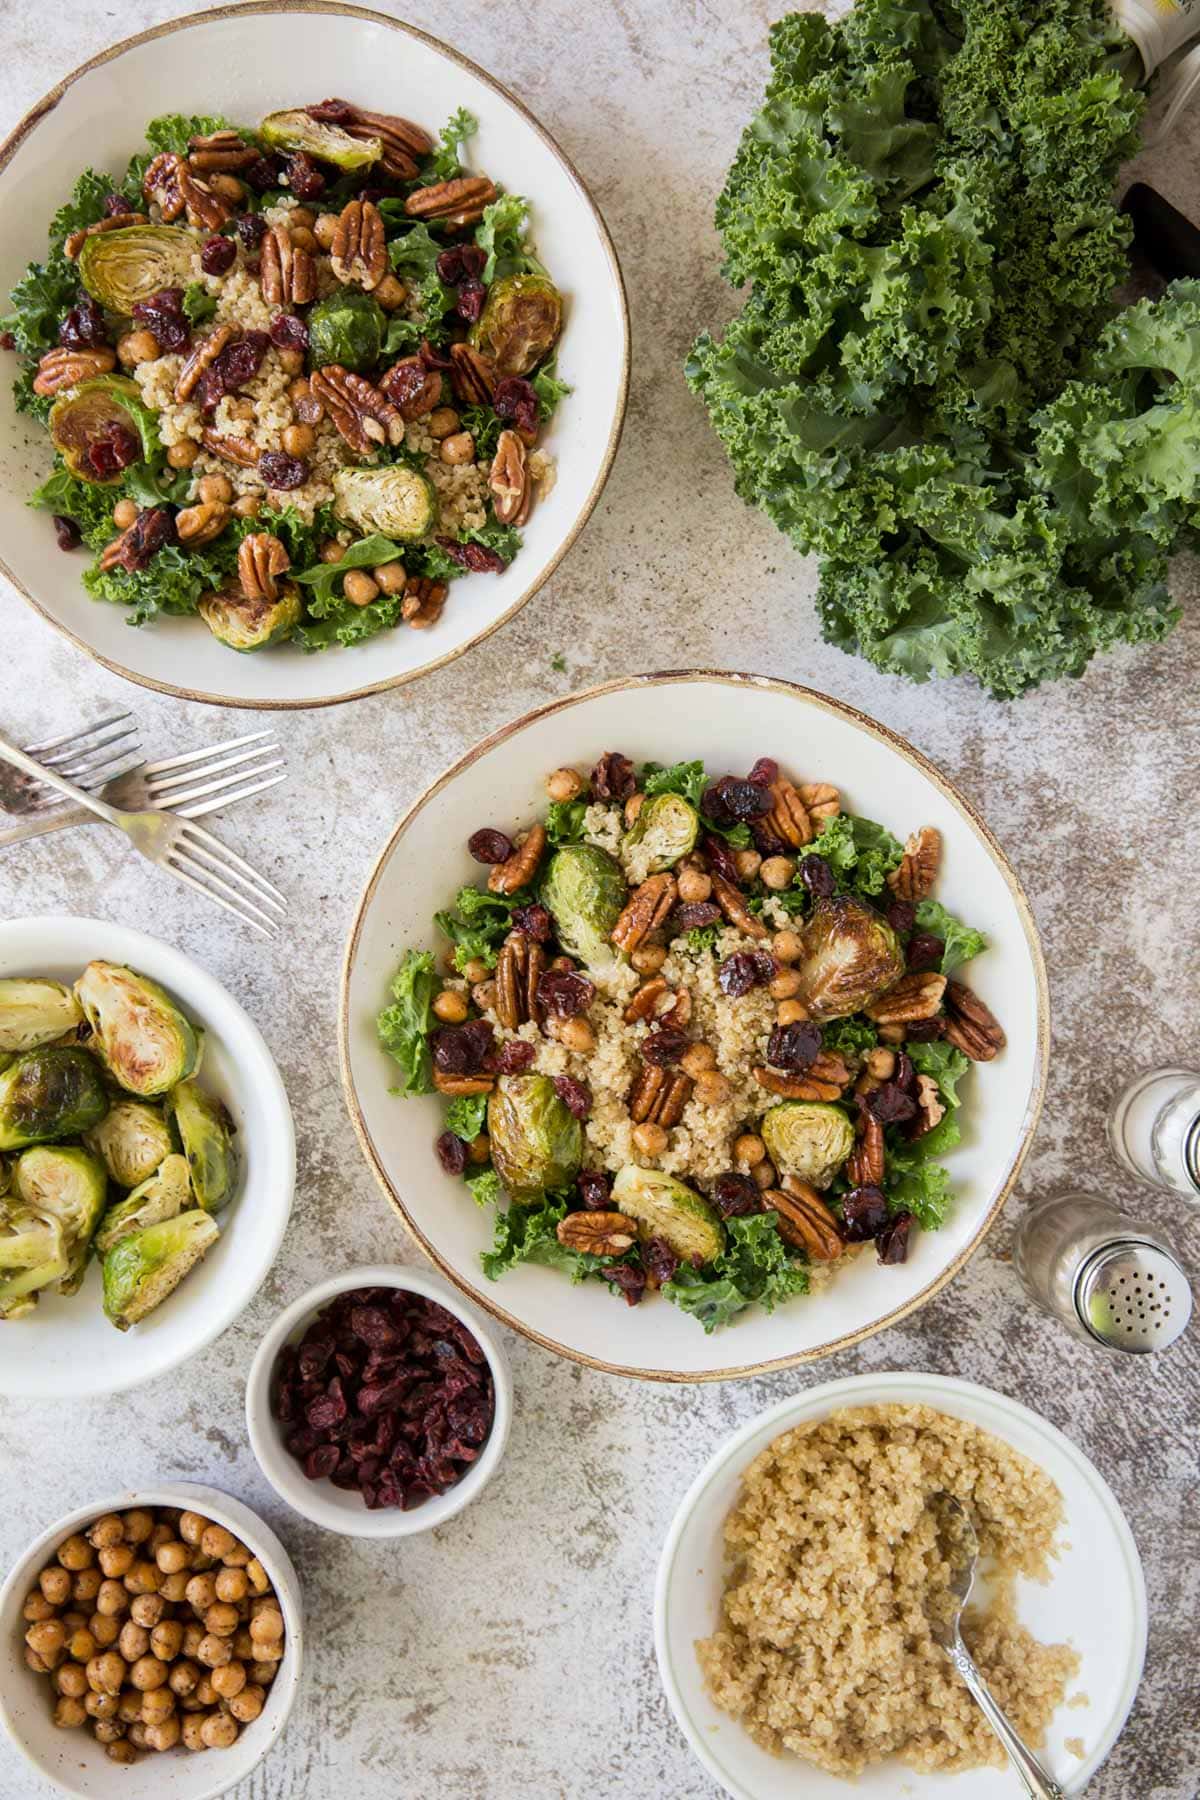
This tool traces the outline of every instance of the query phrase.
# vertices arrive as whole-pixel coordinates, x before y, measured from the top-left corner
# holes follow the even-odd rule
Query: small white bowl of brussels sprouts
[[[76,1398],[120,1391],[161,1375],[195,1353],[232,1322],[257,1290],[276,1255],[290,1212],[294,1181],[294,1134],[286,1092],[258,1029],[219,983],[182,952],[131,927],[64,915],[0,923],[0,1393],[38,1398]]]

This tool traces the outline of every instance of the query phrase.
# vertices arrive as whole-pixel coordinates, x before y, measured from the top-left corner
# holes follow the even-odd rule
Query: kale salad
[[[700,760],[663,767],[606,752],[586,776],[567,766],[548,774],[543,816],[519,829],[484,822],[467,843],[487,881],[465,887],[433,922],[448,950],[409,949],[397,970],[377,1033],[402,1072],[401,1095],[439,1094],[448,1103],[436,1155],[475,1203],[494,1212],[494,1244],[481,1258],[490,1279],[526,1261],[608,1284],[632,1306],[656,1290],[712,1331],[755,1304],[768,1309],[828,1278],[871,1242],[881,1266],[905,1262],[916,1232],[938,1229],[953,1201],[943,1154],[960,1140],[961,1083],[973,1062],[989,1062],[1006,1044],[1000,1024],[958,971],[987,945],[933,896],[943,854],[940,832],[923,826],[901,844],[885,827],[845,809],[836,786],[790,779],[774,758],[762,757],[747,776],[708,777]]]
[[[49,251],[14,287],[0,342],[18,358],[17,405],[45,426],[55,453],[54,471],[30,499],[51,516],[60,548],[94,553],[82,581],[93,598],[126,607],[129,624],[144,625],[162,614],[195,615],[220,643],[243,653],[288,640],[306,652],[359,643],[393,627],[435,627],[452,579],[466,572],[501,573],[517,554],[530,505],[553,485],[554,466],[538,437],[567,389],[554,373],[564,302],[528,237],[528,204],[462,162],[476,122],[460,109],[436,141],[420,124],[334,99],[269,115],[252,128],[217,117],[158,117],[123,174],[87,169],[49,225]]]

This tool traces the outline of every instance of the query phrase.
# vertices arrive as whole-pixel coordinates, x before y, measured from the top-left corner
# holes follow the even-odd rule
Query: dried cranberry
[[[229,270],[236,258],[236,246],[231,238],[219,235],[215,235],[207,239],[201,248],[200,257],[201,267],[205,274],[216,276],[222,275]]]
[[[497,383],[492,399],[493,409],[497,416],[510,422],[519,431],[532,434],[536,432],[539,420],[539,405],[536,392],[531,383],[521,377],[504,377]]]
[[[0,349],[11,352],[16,349],[16,341],[15,334],[10,330],[5,330],[0,333]]]
[[[755,847],[764,858],[784,854],[788,848],[786,844],[770,826],[766,820],[760,819],[751,822],[750,828]]]
[[[61,345],[70,349],[93,348],[108,345],[109,337],[103,310],[96,301],[85,294],[65,316],[59,328],[58,339]]]
[[[913,903],[900,900],[893,900],[886,909],[885,916],[889,925],[899,935],[906,936],[914,930],[916,921],[916,912]]]
[[[323,1376],[333,1353],[334,1345],[332,1338],[326,1339],[319,1336],[306,1336],[297,1356],[297,1370],[302,1380],[306,1382],[317,1381]]]
[[[567,1019],[584,1013],[594,1000],[596,991],[594,984],[578,972],[551,968],[546,970],[539,979],[536,996],[538,1004],[549,1016],[560,1019]]]
[[[337,97],[332,97],[304,109],[309,117],[318,123],[326,123],[344,127],[354,124],[357,118],[356,110],[348,101]]]
[[[774,759],[767,757],[758,759],[749,773],[747,779],[751,782],[758,785],[769,786],[778,779],[779,771],[778,763]]]
[[[889,1211],[886,1197],[878,1186],[868,1185],[853,1189],[841,1198],[843,1220],[842,1235],[849,1242],[860,1242],[877,1237],[888,1221]]]
[[[653,1237],[643,1247],[641,1252],[643,1267],[659,1288],[673,1279],[680,1265],[681,1259],[663,1237]]]
[[[741,951],[733,954],[719,964],[717,974],[718,982],[723,992],[733,997],[741,997],[756,987],[765,985],[773,979],[776,971],[774,960],[769,954],[759,951]]]
[[[772,809],[772,799],[766,788],[756,782],[725,776],[707,789],[701,799],[701,810],[707,818],[724,827],[758,818]]]
[[[535,1057],[535,1049],[533,1045],[521,1039],[511,1039],[505,1041],[501,1046],[497,1056],[497,1071],[504,1074],[512,1074],[524,1072],[532,1065]]]
[[[493,1027],[487,1020],[476,1020],[460,1026],[442,1026],[432,1033],[429,1040],[434,1064],[442,1073],[457,1074],[477,1074],[483,1071],[485,1060],[492,1047]]]
[[[539,903],[535,903],[514,910],[513,917],[514,927],[521,930],[535,942],[544,943],[548,941],[553,932],[553,919],[547,908]]]
[[[440,281],[450,287],[456,286],[463,278],[465,273],[463,262],[463,247],[453,246],[441,252],[436,259],[435,264],[436,273]]]
[[[662,1067],[677,1063],[688,1047],[689,1041],[686,1032],[665,1028],[653,1031],[645,1038],[641,1046],[641,1054],[644,1061],[653,1066]]]
[[[282,491],[292,490],[303,486],[308,478],[308,467],[303,459],[276,452],[265,452],[259,458],[258,467],[260,475],[270,488]]]
[[[612,1179],[609,1174],[601,1170],[590,1169],[581,1171],[577,1178],[577,1189],[581,1205],[588,1210],[605,1210],[611,1194]]]
[[[553,1080],[554,1089],[558,1097],[577,1120],[584,1120],[589,1116],[592,1105],[592,1096],[590,1090],[586,1084],[568,1076],[556,1076]]]
[[[786,1025],[776,1025],[770,1033],[767,1050],[767,1062],[772,1067],[792,1073],[802,1073],[810,1067],[821,1050],[822,1040],[820,1027],[809,1021],[797,1021]]]
[[[249,383],[257,375],[270,344],[269,333],[257,330],[246,332],[223,350],[210,368],[208,374],[218,373],[224,392],[229,393]]]
[[[929,1041],[943,1038],[947,1022],[941,1015],[926,1019],[910,1022],[905,1026],[906,1040],[918,1042]]]
[[[189,342],[190,328],[183,306],[183,289],[167,288],[158,291],[145,300],[135,303],[132,309],[132,318],[137,325],[150,331],[163,354],[181,351]]]
[[[906,952],[906,962],[908,970],[921,971],[940,968],[945,949],[944,940],[930,933],[918,932],[909,941]]]
[[[901,1264],[907,1260],[909,1238],[914,1219],[912,1212],[904,1211],[896,1214],[880,1232],[877,1238],[877,1253],[880,1264]]]
[[[750,1176],[739,1172],[730,1171],[719,1176],[714,1185],[712,1199],[717,1210],[723,1218],[743,1216],[759,1211],[761,1207],[761,1195],[756,1183]]]
[[[487,293],[484,283],[472,279],[463,281],[458,289],[455,311],[458,316],[467,322],[474,323],[481,317]]]
[[[302,199],[315,198],[323,192],[326,185],[325,177],[307,153],[300,151],[289,155],[284,161],[283,175],[293,194]]]
[[[246,213],[238,216],[235,226],[239,240],[245,249],[252,250],[258,246],[267,230],[266,222],[261,214]]]
[[[78,547],[81,541],[81,533],[78,524],[71,518],[57,514],[51,516],[59,549],[63,551],[70,551]]]
[[[309,346],[309,329],[305,322],[294,314],[280,313],[273,316],[269,329],[269,335],[272,343],[279,348],[306,352]]]
[[[280,185],[281,166],[280,159],[263,155],[259,155],[255,161],[239,171],[239,177],[256,192],[262,194]]]
[[[461,542],[455,539],[440,536],[434,541],[455,563],[472,572],[482,572],[501,573],[507,566],[504,558],[497,552],[475,541]]]
[[[103,213],[105,217],[114,217],[128,213],[131,209],[131,205],[128,199],[123,194],[113,191],[106,196],[103,205]]]
[[[142,444],[139,435],[129,426],[112,419],[90,440],[82,460],[96,480],[109,481],[142,458]]]
[[[316,1480],[330,1476],[336,1469],[341,1459],[339,1450],[336,1444],[327,1443],[319,1445],[304,1458],[304,1472],[309,1479]]]
[[[680,903],[674,912],[672,924],[675,931],[680,932],[703,928],[720,920],[722,916],[719,907],[710,902]]]
[[[882,1125],[904,1122],[914,1117],[917,1111],[916,1101],[893,1080],[882,1084],[867,1095],[866,1106],[873,1117]]]
[[[800,881],[809,892],[817,897],[829,898],[836,892],[836,880],[829,863],[824,857],[811,853],[802,858],[798,872]]]
[[[477,861],[486,865],[500,865],[513,856],[515,847],[511,839],[498,829],[483,828],[474,832],[468,840],[468,852]]]
[[[165,507],[141,511],[134,523],[122,536],[116,559],[128,572],[133,573],[145,568],[159,549],[175,538],[173,514]]]
[[[906,1093],[915,1095],[917,1088],[916,1071],[911,1059],[903,1050],[898,1053],[893,1079],[896,1084]]]
[[[435,1151],[442,1168],[451,1175],[462,1175],[465,1169],[467,1160],[467,1147],[464,1141],[451,1132],[445,1131],[436,1139]]]
[[[620,752],[604,752],[591,771],[590,786],[593,798],[600,801],[624,802],[630,798],[637,789],[633,762]]]
[[[732,851],[724,841],[712,835],[705,835],[702,845],[705,860],[710,871],[734,886],[740,885],[736,862]]]
[[[475,244],[468,243],[463,245],[459,251],[462,273],[467,279],[476,279],[482,277],[488,259],[487,252],[481,247]]]
[[[310,1428],[317,1431],[326,1430],[346,1419],[348,1412],[348,1405],[341,1376],[336,1374],[330,1382],[324,1394],[311,1402],[306,1411],[306,1418]]]
[[[623,1294],[627,1304],[631,1306],[637,1304],[643,1296],[646,1285],[646,1275],[644,1270],[632,1264],[622,1263],[608,1266],[600,1271],[604,1279],[616,1286]]]
[[[422,341],[418,353],[419,358],[426,370],[447,373],[451,372],[455,366],[451,358],[433,345],[427,339]]]

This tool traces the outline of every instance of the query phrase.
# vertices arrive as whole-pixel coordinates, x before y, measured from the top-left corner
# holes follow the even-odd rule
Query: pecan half
[[[157,204],[164,220],[169,223],[180,217],[184,210],[184,201],[179,182],[179,172],[184,166],[181,158],[173,152],[161,152],[152,159],[143,174],[142,193],[147,204]]]
[[[256,147],[245,142],[235,130],[225,129],[209,134],[198,134],[189,138],[187,162],[190,169],[202,174],[216,171],[230,173],[248,167],[259,160],[261,153]]]
[[[175,517],[176,535],[180,544],[193,548],[209,543],[224,531],[232,515],[232,507],[222,502],[204,502],[180,510]]]
[[[677,885],[673,876],[666,872],[651,876],[637,888],[618,918],[610,935],[613,943],[627,953],[637,948],[651,932],[664,924],[677,898]]]
[[[260,248],[260,285],[264,300],[271,306],[297,306],[306,304],[316,297],[317,288],[316,265],[313,257],[308,251],[294,247],[285,225],[274,225],[263,235]]]
[[[177,181],[188,221],[192,226],[216,233],[233,215],[233,207],[208,184],[192,174],[186,165],[181,163],[177,173]]]
[[[350,135],[361,140],[377,139],[383,147],[379,166],[395,177],[406,182],[418,174],[418,163],[433,149],[433,140],[420,126],[402,117],[368,112],[340,99],[333,99],[306,109],[311,117],[321,122],[334,123]]]
[[[197,387],[203,375],[236,334],[231,325],[220,325],[197,343],[181,367],[174,391],[175,402],[181,403],[189,398]]]
[[[769,1189],[762,1196],[763,1210],[775,1210],[779,1233],[792,1248],[803,1250],[814,1261],[834,1261],[846,1248],[835,1217],[815,1189],[795,1178],[789,1178],[788,1190]]]
[[[544,949],[519,928],[508,935],[499,953],[495,975],[497,993],[495,1004],[496,1016],[503,1027],[513,1030],[537,1017],[537,987],[546,965]]]
[[[796,849],[808,844],[814,835],[808,811],[798,790],[789,780],[781,776],[771,783],[768,790],[772,799],[772,808],[760,822],[763,827],[786,845]]]
[[[434,1068],[432,1078],[434,1087],[437,1092],[453,1097],[474,1095],[493,1092],[495,1084],[495,1076],[489,1074],[475,1075],[448,1074]]]
[[[628,1102],[631,1119],[636,1123],[652,1122],[668,1129],[678,1124],[692,1091],[692,1080],[680,1070],[644,1063],[629,1093]]]
[[[126,211],[106,217],[70,234],[66,239],[63,246],[64,255],[71,260],[76,259],[85,241],[92,236],[147,223],[147,215],[136,211]]]
[[[600,1211],[576,1211],[566,1215],[556,1226],[556,1237],[564,1247],[576,1251],[600,1256],[619,1255],[630,1249],[637,1240],[636,1224],[620,1212]]]
[[[451,367],[450,380],[455,394],[461,404],[490,404],[495,392],[497,377],[492,362],[469,344],[457,343],[450,348]]]
[[[213,428],[205,428],[201,435],[202,444],[212,455],[241,467],[256,467],[261,451],[250,439],[224,434]]]
[[[537,870],[546,847],[546,833],[542,824],[535,824],[522,843],[506,861],[493,867],[488,878],[488,890],[494,893],[509,894],[515,893],[530,882]]]
[[[810,1101],[831,1101],[838,1098],[849,1081],[849,1071],[841,1057],[833,1053],[822,1051],[806,1071],[797,1075],[789,1075],[765,1066],[753,1068],[754,1080],[766,1090],[783,1098]]]
[[[677,991],[670,987],[666,980],[660,976],[646,981],[635,993],[625,1008],[623,1016],[625,1022],[632,1023],[641,1020],[652,1020],[659,1025],[668,1025],[673,1029],[682,1029],[690,1020],[692,1008],[691,995],[685,990]]]
[[[380,378],[379,386],[390,401],[396,406],[404,420],[413,421],[428,414],[441,403],[444,379],[439,371],[429,369],[418,354],[394,363]]]
[[[758,939],[766,939],[771,935],[767,927],[749,911],[737,887],[714,870],[711,874],[713,897],[728,922],[748,936]]]
[[[383,392],[364,377],[335,364],[330,364],[314,371],[310,379],[310,395],[325,407],[332,422],[346,443],[359,454],[368,454],[384,443],[399,445],[404,439],[404,422],[399,411]]]
[[[818,832],[827,820],[841,812],[839,789],[825,783],[811,784],[800,784],[797,791],[806,809],[814,835]]]
[[[868,1018],[881,1025],[900,1024],[931,1018],[939,1011],[947,985],[946,978],[935,970],[909,972],[882,995],[868,1003],[863,1009]]]
[[[131,573],[144,569],[153,557],[174,535],[174,520],[168,507],[157,507],[139,512],[133,524],[106,545],[99,558],[99,566],[106,571],[119,566]]]
[[[860,1112],[857,1142],[844,1167],[843,1174],[852,1187],[878,1186],[882,1183],[885,1167],[883,1126],[865,1107]]]
[[[447,583],[433,581],[428,578],[409,577],[401,607],[401,618],[413,629],[424,629],[436,624],[444,607],[448,592]]]
[[[932,891],[940,866],[942,843],[941,834],[936,828],[923,827],[907,838],[901,863],[887,877],[888,885],[897,898],[911,903],[925,899]]]
[[[238,553],[238,575],[242,593],[247,600],[261,599],[270,602],[278,597],[278,585],[276,577],[286,572],[290,566],[289,554],[280,539],[270,533],[258,532],[249,535],[243,540]]]
[[[973,991],[959,981],[950,981],[946,988],[947,1019],[944,1036],[973,1061],[990,1061],[1006,1043],[1006,1035],[991,1011]]]
[[[912,1134],[920,1138],[935,1127],[946,1114],[937,1083],[931,1076],[920,1074],[917,1079],[917,1100],[919,1111],[919,1120],[913,1123],[918,1127]],[[874,1179],[877,1186],[882,1174]],[[854,1185],[862,1185],[856,1179]]]
[[[377,286],[389,269],[383,219],[378,209],[372,202],[355,199],[347,203],[339,217],[330,248],[331,265],[338,280],[344,284],[356,284],[369,292]]]
[[[504,525],[522,526],[527,518],[531,501],[532,485],[528,469],[526,447],[516,432],[506,429],[501,432],[489,474],[489,488],[492,494],[494,511],[497,521]]]
[[[484,176],[464,176],[416,189],[405,201],[405,211],[410,217],[426,220],[439,220],[457,229],[478,223],[486,206],[496,199],[497,191],[493,183]]]
[[[107,347],[79,350],[57,347],[45,353],[39,361],[37,374],[33,382],[33,391],[40,396],[56,395],[84,381],[109,372],[115,367],[116,358],[114,352]]]

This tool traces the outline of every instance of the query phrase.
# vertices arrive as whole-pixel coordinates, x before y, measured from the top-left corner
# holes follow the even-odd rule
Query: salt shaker
[[[1043,1201],[1029,1211],[1017,1235],[1013,1258],[1021,1278],[1040,1307],[1066,1324],[1077,1336],[1121,1352],[1144,1353],[1167,1348],[1186,1328],[1193,1308],[1190,1284],[1170,1242],[1153,1225],[1122,1213],[1105,1201],[1084,1193],[1072,1193]]]
[[[1164,1068],[1151,1071],[1135,1079],[1116,1100],[1108,1118],[1109,1141],[1116,1157],[1132,1174],[1153,1185],[1163,1186],[1193,1199],[1200,1197],[1200,1072],[1177,1068]]]

